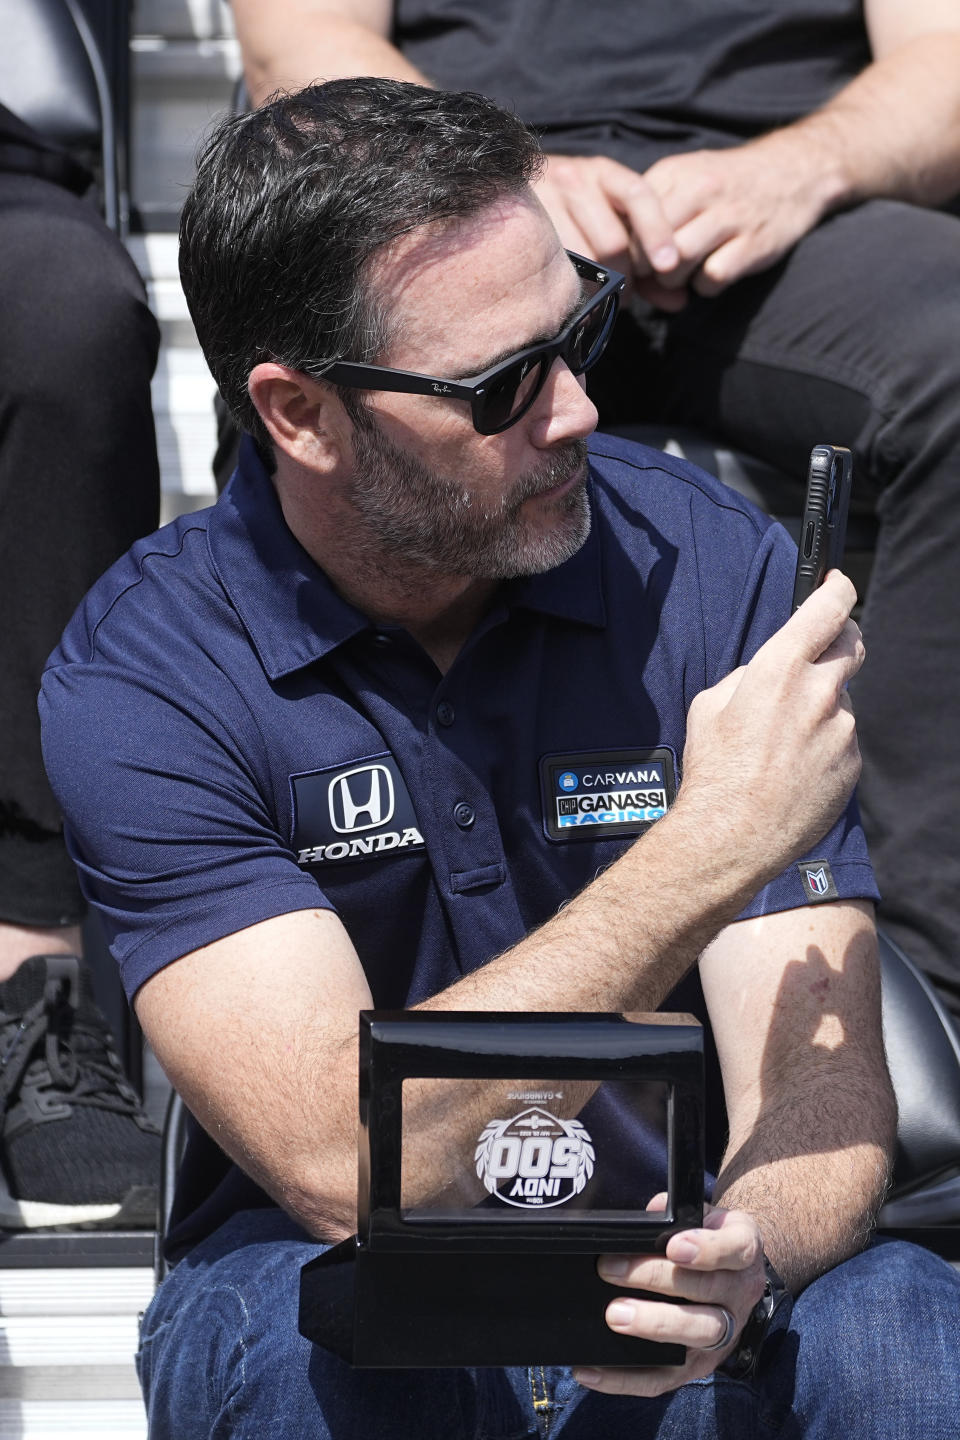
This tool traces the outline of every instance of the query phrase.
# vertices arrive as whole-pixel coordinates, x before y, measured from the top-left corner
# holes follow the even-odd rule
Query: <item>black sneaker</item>
[[[0,989],[0,1227],[20,1230],[59,1226],[120,1229],[151,1228],[155,1224],[161,1149],[160,1131],[144,1112],[120,1065],[106,1021],[93,1001],[89,975],[76,956],[37,956],[24,961]]]

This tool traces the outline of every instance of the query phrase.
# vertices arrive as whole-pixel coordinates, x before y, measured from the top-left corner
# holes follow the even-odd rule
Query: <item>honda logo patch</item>
[[[313,866],[423,850],[425,845],[405,782],[393,757],[380,755],[327,769],[291,777],[294,814],[293,847],[300,865]]]
[[[354,768],[336,776],[329,786],[328,793],[330,819],[334,830],[341,834],[349,834],[385,826],[392,819],[395,808],[395,800],[393,780],[389,770],[383,763],[374,763]]]

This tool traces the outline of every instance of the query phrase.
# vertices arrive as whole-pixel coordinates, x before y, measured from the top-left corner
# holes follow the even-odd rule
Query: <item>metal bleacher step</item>
[[[127,1440],[145,1440],[147,1427],[134,1364],[139,1317],[153,1293],[152,1234],[148,1232],[89,1233],[36,1232],[4,1235],[0,1242],[0,1440],[45,1440],[49,1437],[123,1436]]]
[[[193,177],[196,150],[207,130],[229,107],[241,63],[228,3],[218,0],[135,0],[132,19],[132,199],[143,233],[132,236],[128,246],[147,284],[149,301],[161,325],[161,351],[152,391],[160,459],[163,521],[210,503],[216,497],[211,466],[217,438],[212,406],[215,386],[201,354],[178,279],[176,230],[179,210]]]
[[[152,386],[152,396],[161,473],[162,518],[165,522],[177,515],[213,502],[215,491],[211,465],[216,443],[216,427],[212,403],[217,389],[200,350],[179,281],[177,266],[177,236],[169,232],[132,236],[126,243],[146,283],[149,301],[161,327],[161,349]]]
[[[142,1400],[90,1401],[40,1399],[23,1401],[0,1399],[0,1435],[6,1440],[93,1440],[97,1437],[107,1437],[111,1440],[146,1440],[147,1430]]]
[[[191,178],[196,148],[213,121],[228,107],[240,66],[239,48],[234,37],[230,7],[224,0],[135,0],[132,15],[131,69],[132,73],[132,198],[146,232],[176,228],[176,218]]]

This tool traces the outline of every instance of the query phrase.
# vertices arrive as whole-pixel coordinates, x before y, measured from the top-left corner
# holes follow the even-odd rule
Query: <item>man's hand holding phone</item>
[[[835,569],[816,592],[765,643],[749,662],[694,698],[689,710],[681,790],[670,816],[714,837],[718,856],[741,857],[760,886],[813,847],[838,819],[859,777],[860,759],[854,720],[846,686],[860,668],[865,653],[859,630],[850,617],[857,593],[849,580]]]

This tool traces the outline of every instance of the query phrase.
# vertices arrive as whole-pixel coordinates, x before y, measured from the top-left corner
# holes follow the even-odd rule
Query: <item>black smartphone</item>
[[[807,488],[800,538],[791,613],[821,584],[828,570],[841,566],[846,536],[847,519],[852,485],[852,456],[849,448],[819,443],[812,450],[809,462]]]

